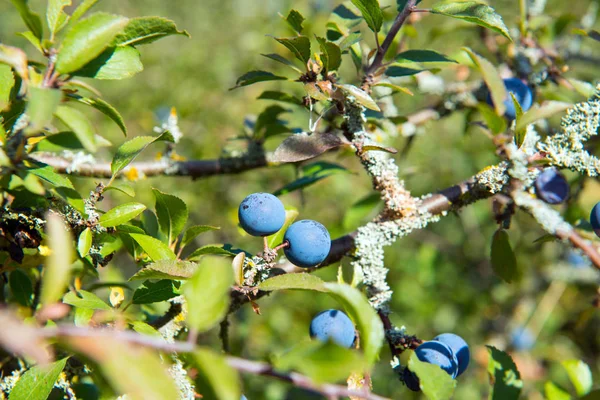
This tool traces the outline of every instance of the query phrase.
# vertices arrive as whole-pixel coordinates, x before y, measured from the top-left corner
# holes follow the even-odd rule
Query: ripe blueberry
[[[600,202],[593,207],[593,208],[590,215],[590,222],[593,228],[596,235],[600,237]]]
[[[420,361],[425,362],[439,366],[453,378],[456,378],[458,371],[458,362],[456,357],[449,346],[439,341],[433,340],[425,342],[418,346],[415,352]]]
[[[408,389],[409,389],[416,392],[420,391],[420,382],[417,376],[407,368],[405,368],[403,372],[403,378],[404,382]]]
[[[516,118],[516,110],[510,94],[512,92],[520,105],[523,111],[529,110],[533,104],[533,93],[529,87],[519,79],[515,78],[503,79],[503,82],[508,93],[507,97],[503,102],[506,109],[505,116],[511,120]],[[490,95],[487,100],[488,104],[493,105],[493,102]]]
[[[446,344],[452,351],[456,357],[458,364],[458,370],[456,376],[460,376],[467,368],[469,364],[470,358],[470,353],[468,345],[460,336],[450,333],[445,333],[437,336],[433,339],[442,343]]]
[[[333,309],[329,309],[318,314],[311,320],[309,331],[311,338],[315,338],[321,341],[325,342],[330,340],[343,347],[350,348],[354,343],[356,334],[354,325],[349,317],[341,311]]]
[[[535,181],[535,189],[538,197],[547,203],[552,204],[558,204],[564,202],[569,195],[570,188],[568,183],[564,176],[554,168],[547,168],[538,175]]]
[[[284,240],[288,242],[288,246],[283,250],[289,261],[297,266],[306,268],[315,266],[324,261],[329,253],[331,245],[331,241],[330,236],[326,228],[318,222],[311,220],[302,220],[292,224],[285,233]]]
[[[281,229],[285,221],[285,210],[283,205],[279,199],[273,195],[268,193],[255,193],[246,197],[241,203],[238,210],[238,216],[240,224],[244,230],[253,236],[267,236],[275,233]]]

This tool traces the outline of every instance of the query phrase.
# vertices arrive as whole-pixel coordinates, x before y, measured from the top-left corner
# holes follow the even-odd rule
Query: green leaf
[[[316,276],[305,273],[289,273],[287,274],[279,275],[267,279],[259,284],[258,288],[263,291],[271,291],[292,289],[311,290],[323,292],[328,292],[325,286],[325,282]]]
[[[112,309],[108,304],[93,293],[84,290],[80,290],[76,293],[71,291],[66,294],[63,298],[63,303],[71,305],[75,307],[91,309],[96,310],[107,310],[107,311]]]
[[[82,258],[88,255],[92,245],[93,236],[90,228],[89,227],[82,231],[78,239],[77,249],[79,254]]]
[[[148,264],[129,279],[129,281],[151,279],[157,280],[160,279],[184,280],[190,278],[198,268],[198,264],[190,261],[170,260],[163,260]]]
[[[344,84],[336,84],[335,86],[343,91],[347,94],[355,98],[356,102],[369,109],[376,111],[381,111],[379,107],[374,100],[370,97],[368,93],[357,87],[352,85]]]
[[[10,273],[9,282],[10,288],[13,296],[17,302],[23,306],[28,307],[32,305],[33,299],[33,285],[30,279],[27,274],[22,271],[17,269]]]
[[[21,49],[14,47],[0,44],[0,64],[5,64],[11,66],[19,76],[25,80],[28,80],[28,62],[26,54]]]
[[[418,69],[396,66],[391,66],[386,69],[385,74],[389,77],[398,77],[411,76],[419,73],[425,71],[422,69]]]
[[[587,364],[580,360],[566,360],[560,363],[565,369],[569,377],[575,388],[577,395],[581,397],[587,394],[591,391],[593,385],[592,374],[590,369]]]
[[[364,359],[360,353],[354,350],[342,347],[332,342],[309,341],[305,341],[296,345],[291,349],[278,357],[275,361],[275,366],[279,369],[286,371],[295,370],[310,377],[314,381],[319,383],[326,382],[335,382],[346,378],[353,373],[362,373],[366,367]]]
[[[94,108],[109,117],[112,121],[116,123],[124,134],[126,137],[127,133],[127,129],[123,119],[119,112],[111,105],[103,100],[99,98],[88,98],[77,95],[70,95],[70,97],[81,103],[85,104]]]
[[[102,226],[106,228],[113,227],[126,223],[140,214],[146,209],[146,206],[140,203],[130,202],[115,207],[104,214],[100,216],[99,221]]]
[[[493,103],[497,114],[500,116],[504,115],[506,108],[503,102],[508,96],[504,83],[498,72],[491,62],[479,55],[475,53],[470,48],[462,48],[467,53],[475,65],[480,71],[487,86],[490,92]]]
[[[10,0],[18,11],[22,19],[31,32],[39,39],[41,40],[43,33],[43,29],[41,20],[38,14],[31,11],[28,6],[28,0]]]
[[[318,162],[302,167],[302,173],[303,176],[296,180],[273,192],[276,197],[297,190],[307,187],[323,179],[336,174],[350,172],[345,168],[336,164],[324,162]],[[317,168],[310,168],[315,167]]]
[[[256,70],[258,71],[251,71],[239,77],[236,82],[236,86],[229,89],[232,90],[240,87],[247,86],[260,82],[282,80],[287,80],[287,78],[281,76],[277,76],[270,72]]]
[[[302,106],[303,104],[302,100],[297,97],[291,95],[287,93],[276,91],[265,91],[256,99],[273,100],[296,105]]]
[[[324,67],[326,71],[335,71],[340,67],[342,59],[341,56],[342,55],[340,47],[334,43],[326,40],[328,39],[322,38],[317,36],[316,38],[319,44],[322,53],[321,57]]]
[[[12,71],[11,66],[4,64],[0,63],[0,112],[7,108],[10,103],[11,97],[11,92],[14,86],[15,82],[14,76]]]
[[[178,291],[173,280],[168,279],[164,279],[157,282],[146,281],[143,285],[134,292],[132,300],[134,304],[149,304],[168,300],[179,295]]]
[[[73,12],[70,18],[68,23],[67,28],[71,28],[74,24],[78,22],[81,17],[99,1],[97,0],[83,0],[77,7]]]
[[[431,10],[432,13],[440,14],[480,25],[501,34],[512,41],[510,34],[500,15],[490,6],[480,3],[472,1],[461,2],[451,1],[446,1],[440,3],[434,4]]]
[[[234,280],[236,285],[240,286],[244,284],[244,262],[246,256],[244,252],[240,252],[233,258],[232,263],[232,267],[234,274]]]
[[[192,241],[199,235],[206,232],[210,231],[219,230],[220,227],[211,226],[207,225],[196,225],[198,226],[193,226],[189,228],[184,232],[183,237],[181,241],[180,247],[184,247]]]
[[[518,369],[510,356],[506,353],[495,348],[495,347],[487,345],[489,354],[488,371],[493,387],[489,397],[490,400],[515,400],[519,399],[523,384]]]
[[[359,9],[369,28],[374,32],[379,32],[381,28],[383,21],[383,13],[377,0],[352,0],[352,3]]]
[[[32,44],[40,53],[44,54],[44,50],[40,41],[31,31],[26,31],[24,32],[20,32],[15,34],[24,38]]]
[[[10,400],[40,400],[48,398],[54,386],[66,364],[68,357],[67,357],[46,366],[35,366],[25,372],[17,381],[8,398]]]
[[[193,360],[192,364],[197,367],[198,373],[196,380],[196,389],[202,396],[202,400],[239,400],[241,396],[241,381],[236,370],[229,366],[226,359],[221,355],[207,348],[198,348],[192,355]]]
[[[55,172],[53,168],[47,165],[35,163],[33,168],[29,168],[27,171],[33,174],[54,186],[54,189],[59,196],[81,213],[85,215],[85,209],[83,200],[68,178]]]
[[[381,204],[381,197],[379,193],[373,193],[364,197],[352,205],[346,212],[344,216],[343,225],[346,230],[354,229],[361,224],[369,214],[371,214],[377,206]]]
[[[61,74],[65,74],[76,71],[80,69],[99,55],[106,49],[118,33],[124,28],[128,21],[125,17],[117,16],[104,13],[97,13],[89,17],[76,23],[67,33],[63,41],[58,54],[55,67],[56,71]]]
[[[179,197],[161,192],[156,189],[152,189],[156,201],[155,208],[161,232],[167,237],[167,243],[169,244],[173,242],[181,232],[187,221],[188,217],[188,209],[186,204]]]
[[[105,188],[105,192],[111,190],[115,190],[125,194],[131,197],[135,197],[135,192],[134,188],[130,184],[123,182],[113,182],[111,185]]]
[[[225,249],[223,245],[207,245],[197,249],[186,258],[191,261],[199,260],[202,256],[209,255],[215,255],[234,256],[237,254]]]
[[[519,102],[514,93],[509,92],[513,105],[515,109],[515,117],[516,123],[515,128],[519,123],[522,118],[524,113],[522,108]],[[519,130],[515,130],[514,140],[517,147],[521,147],[525,139],[527,132],[527,127],[525,126]]]
[[[384,338],[384,331],[382,323],[377,313],[370,304],[366,297],[357,289],[346,284],[330,283],[324,283],[325,287],[331,295],[341,302],[356,324],[360,335],[360,342],[367,364],[372,367],[378,358],[379,354]]]
[[[28,91],[28,100],[26,108],[26,112],[30,119],[30,125],[27,130],[27,134],[36,133],[49,126],[52,120],[53,115],[57,109],[62,97],[62,90],[32,87]]]
[[[142,321],[132,321],[131,325],[134,331],[141,334],[150,336],[154,336],[161,337],[161,335],[155,328],[148,324]]]
[[[292,9],[289,13],[285,19],[288,24],[299,34],[301,34],[303,29],[303,23],[305,19],[301,13],[296,10]]]
[[[140,54],[138,50],[130,45],[123,47],[110,47],[104,51],[97,57],[91,61],[82,68],[74,72],[73,75],[103,80],[117,80],[129,78],[143,70],[143,65],[140,58]]]
[[[456,61],[448,58],[444,55],[435,51],[431,50],[409,50],[399,54],[395,57],[395,61],[400,63],[404,61],[414,62],[421,63],[456,63]]]
[[[545,382],[544,389],[547,400],[572,400],[572,398],[568,392],[564,391],[552,382]]]
[[[111,171],[114,177],[115,176],[134,160],[147,146],[156,141],[165,140],[166,136],[166,132],[157,137],[147,136],[138,136],[122,144],[117,150],[111,164]]]
[[[75,326],[80,327],[85,327],[89,325],[94,314],[94,309],[77,307],[75,308],[74,317],[73,316]]]
[[[516,257],[510,245],[508,233],[503,229],[498,229],[493,236],[491,248],[491,260],[492,266],[496,274],[505,281],[509,283],[518,278],[519,274]]]
[[[291,51],[297,59],[301,61],[305,64],[310,60],[311,54],[311,48],[310,39],[305,36],[297,36],[299,37],[287,38],[275,38],[275,40],[283,45]]]
[[[51,39],[59,31],[62,26],[67,22],[68,18],[67,14],[63,10],[64,8],[70,6],[73,2],[70,0],[48,0],[46,15],[46,19],[51,33]]]
[[[92,124],[86,116],[80,111],[68,106],[58,106],[54,114],[62,122],[72,131],[73,131],[86,150],[93,153],[96,151],[95,130]]]
[[[221,258],[210,257],[204,259],[190,279],[183,284],[182,291],[187,301],[188,309],[188,315],[187,320],[189,327],[196,329],[199,333],[205,331],[211,328],[221,321],[226,315],[229,307],[230,299],[230,289],[234,282],[233,271],[229,261]]]
[[[291,111],[278,105],[273,105],[268,107],[259,114],[254,125],[254,132],[253,139],[264,139],[280,134],[290,132],[290,129],[286,126],[286,122],[279,118],[281,114]]]
[[[42,281],[41,293],[40,297],[42,306],[57,302],[62,296],[69,283],[71,274],[71,264],[74,259],[73,248],[73,240],[69,231],[67,231],[64,221],[58,214],[50,213],[47,216],[46,231],[48,239],[48,244],[51,252],[46,261]]]
[[[541,119],[545,119],[551,117],[556,114],[565,110],[569,109],[572,105],[568,103],[556,101],[548,101],[539,107],[535,107],[525,112],[522,116],[518,121],[516,125],[516,131],[522,130],[526,128],[529,124],[533,123]]]
[[[173,252],[169,247],[159,240],[150,236],[142,234],[134,233],[130,233],[129,236],[135,240],[140,246],[143,250],[153,261],[168,260],[175,260],[176,256]]]
[[[409,370],[417,375],[419,379],[420,387],[428,400],[447,400],[452,398],[456,385],[456,381],[446,372],[436,365],[420,361],[414,352],[413,352],[409,360],[408,365]]]
[[[297,72],[302,74],[302,72],[294,63],[278,54],[273,53],[269,54],[260,54],[265,57],[283,64],[291,68]]]
[[[493,108],[487,104],[483,103],[478,103],[477,108],[484,120],[487,126],[494,134],[498,134],[506,131],[507,125],[506,119],[501,116],[497,114]]]
[[[129,45],[136,46],[143,44],[148,44],[167,36],[174,35],[181,35],[191,37],[187,31],[179,31],[173,21],[160,17],[152,16],[150,17],[141,17],[130,19],[124,30],[115,37],[112,45],[125,46]]]
[[[285,211],[286,215],[284,224],[279,231],[272,235],[268,237],[269,248],[273,248],[282,243],[285,233],[290,225],[294,222],[299,214],[298,210],[292,209],[286,209]]]

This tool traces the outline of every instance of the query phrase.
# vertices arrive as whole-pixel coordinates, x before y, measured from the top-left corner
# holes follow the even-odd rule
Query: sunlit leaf
[[[93,235],[89,227],[82,231],[78,239],[77,249],[80,257],[86,257],[89,252],[91,248],[92,244]]]
[[[167,237],[167,241],[169,244],[173,242],[181,232],[187,221],[188,215],[188,209],[186,204],[179,198],[173,195],[162,192],[156,189],[152,190],[156,200],[155,207],[161,232]]]
[[[409,370],[417,375],[419,379],[420,388],[429,400],[448,400],[452,398],[456,385],[456,381],[445,371],[436,365],[420,361],[414,352],[413,352],[409,360],[408,365]]]
[[[432,5],[431,13],[439,14],[462,20],[480,25],[501,34],[512,41],[509,31],[503,21],[502,17],[491,7],[485,4],[473,1],[458,2],[454,1],[446,1]]]
[[[580,360],[564,360],[561,364],[565,369],[572,383],[576,390],[578,396],[583,396],[587,394],[591,391],[593,384],[592,374],[590,368],[587,364]]]
[[[53,388],[66,364],[68,356],[47,366],[35,366],[25,372],[17,381],[8,398],[10,400],[39,400],[48,398]]]
[[[475,65],[480,71],[489,90],[496,112],[499,116],[504,115],[506,108],[503,101],[508,97],[507,91],[503,81],[498,72],[491,62],[479,55],[475,53],[469,48],[463,48],[463,50],[467,52],[469,56]]]
[[[130,233],[129,236],[135,240],[140,246],[143,250],[153,261],[168,260],[175,260],[176,256],[170,248],[165,244],[159,240],[150,236],[142,234],[136,233]]]
[[[376,111],[381,111],[379,107],[374,100],[370,97],[368,93],[357,87],[352,85],[344,84],[336,84],[336,87],[340,88],[343,91],[348,95],[353,97],[358,103],[367,108]]]
[[[103,80],[117,80],[129,78],[143,70],[143,65],[140,58],[140,54],[138,50],[131,46],[121,46],[117,47],[109,47],[79,70],[73,72],[73,75]]]
[[[510,356],[506,353],[488,345],[487,347],[489,352],[488,371],[493,387],[489,397],[490,400],[515,400],[519,399],[523,384],[518,369]]]
[[[116,123],[124,134],[127,135],[127,129],[123,119],[119,112],[111,105],[105,101],[99,98],[89,98],[76,95],[72,95],[70,96],[79,102],[90,106],[101,112],[110,118],[114,122]]]
[[[49,213],[47,216],[46,231],[48,239],[48,244],[51,252],[46,261],[44,271],[42,278],[42,284],[40,298],[42,304],[47,305],[57,302],[62,296],[67,287],[71,277],[71,264],[74,259],[73,244],[73,240],[71,234],[67,230],[62,217],[55,213]]]
[[[67,293],[63,298],[63,303],[71,305],[75,307],[81,308],[85,308],[97,310],[111,310],[111,308],[108,304],[93,293],[83,290],[79,290],[77,293],[72,291]]]
[[[148,264],[129,279],[129,281],[151,279],[156,280],[163,279],[184,280],[190,278],[198,268],[198,264],[190,261],[172,260],[163,260]]]
[[[33,87],[28,89],[28,99],[26,111],[30,119],[30,125],[28,128],[28,133],[36,133],[48,127],[59,104],[62,98],[62,92],[57,89],[37,88]]]
[[[100,216],[99,220],[100,224],[104,227],[112,227],[120,225],[136,217],[146,209],[146,206],[140,203],[130,202],[115,207],[104,214]]]
[[[193,226],[189,228],[184,232],[183,237],[181,241],[181,247],[185,246],[195,239],[199,235],[203,233],[221,229],[218,227],[206,225],[196,225],[198,226]]]
[[[95,129],[90,120],[80,111],[74,108],[60,105],[53,114],[72,131],[73,131],[85,149],[92,153],[96,151]]]
[[[285,290],[290,289],[313,290],[322,292],[326,292],[325,282],[316,276],[305,273],[290,273],[272,277],[260,283],[258,287],[260,290],[267,291]]]
[[[381,28],[383,21],[383,13],[381,9],[377,0],[351,0],[354,5],[359,9],[362,15],[370,29],[374,32],[379,32]]]
[[[191,37],[187,31],[179,31],[173,21],[160,17],[153,16],[149,17],[140,17],[130,19],[123,31],[116,36],[112,45],[125,46],[129,45],[134,46],[151,43],[164,37],[172,35],[181,35]]]
[[[191,355],[193,365],[197,368],[198,372],[196,379],[196,389],[202,397],[203,400],[240,400],[241,396],[241,381],[236,370],[229,366],[225,358],[221,355],[207,348],[199,348]]]

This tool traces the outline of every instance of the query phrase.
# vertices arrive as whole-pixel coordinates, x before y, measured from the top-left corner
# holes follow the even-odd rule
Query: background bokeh
[[[558,242],[536,242],[544,233],[529,216],[517,213],[509,232],[523,278],[512,284],[503,283],[492,271],[489,257],[491,238],[496,226],[492,216],[491,201],[482,201],[398,242],[387,250],[388,281],[394,292],[392,321],[425,340],[445,331],[463,335],[472,348],[472,366],[460,379],[455,399],[486,398],[488,388],[486,343],[511,351],[525,380],[524,399],[542,399],[544,381],[552,380],[569,391],[573,391],[559,361],[578,357],[591,366],[596,382],[600,382],[600,314],[592,305],[600,275],[586,262],[568,256],[566,245]],[[242,132],[244,119],[261,111],[269,102],[254,99],[266,88],[291,91],[302,96],[301,87],[292,83],[271,83],[230,91],[237,77],[252,69],[266,69],[289,76],[290,70],[263,57],[259,53],[286,52],[269,35],[285,36],[291,33],[279,16],[295,7],[307,17],[308,32],[323,36],[328,15],[338,0],[151,0],[139,1],[103,0],[96,9],[128,16],[159,15],[172,19],[192,37],[173,36],[141,49],[145,70],[130,80],[104,82],[98,86],[106,100],[122,112],[131,136],[149,134],[165,111],[176,107],[185,136],[175,151],[188,159],[217,158],[224,149],[243,149],[244,142],[233,138]],[[260,251],[262,241],[246,236],[237,227],[237,205],[247,194],[257,191],[274,191],[293,180],[296,172],[292,165],[194,181],[184,178],[154,178],[135,182],[139,200],[153,207],[152,186],[181,197],[190,207],[191,223],[222,226],[216,234],[201,236],[197,244],[230,243],[252,252]],[[408,154],[397,158],[401,176],[415,196],[433,192],[467,178],[498,160],[491,142],[477,127],[469,125],[469,113],[461,111],[421,128]],[[324,308],[339,307],[329,296],[305,292],[280,292],[260,301],[261,316],[247,306],[229,319],[233,353],[243,357],[268,360],[307,337],[310,318]],[[335,238],[357,227],[357,223],[343,218],[354,203],[372,193],[369,178],[349,153],[332,153],[322,159],[345,165],[353,174],[336,174],[302,191],[280,197],[287,206],[299,208],[301,218],[317,219],[326,225]],[[415,36],[408,40],[410,48],[434,49],[451,56],[466,45],[486,55],[476,30],[454,29],[464,25],[439,16],[424,15],[416,24]],[[566,23],[564,40],[581,40],[570,34],[594,1],[588,0],[547,1],[547,30],[556,29],[560,18]],[[600,186],[595,179],[567,175],[574,188],[583,189],[577,198],[559,209],[573,222],[584,217],[600,198]],[[244,391],[249,399],[300,399],[304,396],[285,384],[254,376],[244,376]],[[389,367],[389,352],[385,346],[373,378],[374,392],[393,398],[419,398],[399,383]],[[13,33],[25,30],[20,19],[9,1],[0,2],[0,42],[30,47]],[[405,80],[416,96],[396,95],[394,100],[401,116],[440,101],[438,96],[420,94],[413,78]],[[514,0],[494,0],[492,4],[512,30],[517,26],[518,2]],[[97,128],[117,146],[125,139],[110,120],[88,110]],[[551,84],[539,90],[538,100],[547,98],[582,102],[582,96]],[[102,273],[104,279],[130,276],[133,266],[127,257],[118,257]],[[599,66],[573,62],[567,76],[595,83]],[[289,117],[293,125],[307,130],[308,112],[296,109]],[[348,59],[341,75],[347,83],[356,83],[357,75]],[[83,194],[97,183],[93,179],[75,179]],[[325,279],[334,280],[338,269],[335,265],[317,273]],[[104,208],[125,200],[113,191],[103,203]],[[407,140],[402,134],[387,139],[391,145],[401,149]],[[204,342],[219,346],[216,330],[203,336]],[[582,47],[598,55],[599,45],[588,38]],[[114,148],[99,150],[96,158],[110,160]],[[43,13],[45,1],[30,0],[31,7]],[[271,150],[282,140],[278,137],[266,142]],[[559,39],[548,31],[545,45]],[[455,78],[455,70],[441,74],[450,81]],[[392,13],[394,1],[381,1]],[[420,5],[425,8],[434,2],[425,0]],[[144,155],[152,159],[152,149]]]

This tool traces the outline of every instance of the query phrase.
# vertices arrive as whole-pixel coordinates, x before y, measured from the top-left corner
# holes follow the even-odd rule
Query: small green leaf
[[[278,54],[273,53],[269,54],[260,54],[265,57],[283,64],[291,68],[297,72],[302,74],[302,72],[292,61],[288,60],[280,55]]]
[[[35,163],[33,168],[29,168],[27,171],[33,174],[54,186],[54,189],[59,196],[81,213],[85,215],[85,209],[83,200],[68,178],[55,172],[53,168],[47,165]]]
[[[51,33],[51,38],[55,37],[54,36],[67,21],[68,17],[63,9],[71,5],[73,1],[69,0],[48,0],[47,10],[46,15],[47,22]]]
[[[150,236],[142,234],[134,233],[130,233],[129,236],[135,240],[140,246],[143,250],[153,261],[168,260],[175,260],[176,256],[173,252],[169,247],[159,240]]]
[[[322,52],[321,57],[324,67],[326,71],[335,71],[340,67],[342,59],[341,56],[342,55],[340,47],[334,43],[326,40],[328,39],[322,38],[317,36],[316,38],[319,44],[321,52]]]
[[[260,82],[282,80],[287,80],[287,78],[281,76],[277,76],[270,72],[264,71],[250,71],[243,75],[238,78],[236,82],[236,86],[232,87],[230,90]]]
[[[14,76],[12,71],[11,66],[4,64],[0,63],[0,112],[6,109],[10,103],[11,97],[11,92],[14,86],[15,82]]]
[[[580,360],[567,360],[560,363],[566,370],[569,377],[575,388],[577,395],[581,397],[587,394],[591,391],[593,385],[592,374],[590,369],[587,364]]]
[[[405,61],[421,63],[456,63],[456,61],[448,58],[448,57],[442,54],[432,50],[409,50],[403,52],[399,54],[395,57],[395,61],[399,63]]]
[[[29,29],[37,38],[41,40],[43,35],[43,29],[41,20],[38,14],[31,11],[28,5],[28,0],[11,0],[13,4],[18,11],[21,17]]]
[[[180,246],[183,247],[187,245],[199,235],[205,232],[212,231],[221,229],[218,227],[206,225],[196,225],[198,226],[193,226],[187,229],[186,230],[183,235]]]
[[[343,91],[348,95],[354,97],[357,102],[363,106],[369,109],[376,111],[381,111],[379,107],[374,100],[370,97],[368,93],[357,87],[352,85],[344,84],[336,84],[335,86]]]
[[[131,197],[135,197],[135,192],[134,188],[130,184],[123,182],[113,182],[111,185],[105,188],[105,191],[115,190],[125,194]]]
[[[141,334],[149,336],[154,336],[161,337],[161,334],[152,326],[142,321],[132,321],[131,325],[134,331]]]
[[[302,177],[273,192],[274,196],[278,196],[289,193],[293,191],[305,188],[321,180],[333,175],[341,173],[348,173],[349,171],[340,165],[324,162],[318,162],[302,167]],[[312,165],[313,166],[318,167],[311,170]]]
[[[480,25],[501,34],[512,41],[508,29],[504,23],[502,17],[491,7],[485,4],[473,1],[457,2],[453,0],[434,4],[431,10],[432,13],[440,14]]]
[[[31,31],[26,31],[24,32],[20,32],[15,34],[24,38],[32,44],[40,53],[44,54],[44,50],[40,41]]]
[[[572,400],[572,398],[568,392],[564,391],[552,382],[545,382],[544,389],[545,394],[547,400]]]
[[[383,21],[383,13],[377,0],[352,0],[352,3],[359,9],[369,28],[374,32],[379,32],[381,28]]]
[[[46,230],[49,247],[51,252],[46,261],[43,275],[40,299],[43,306],[57,302],[62,296],[69,283],[71,275],[71,265],[74,258],[73,249],[73,240],[69,231],[67,231],[64,221],[58,214],[50,213],[47,216]]]
[[[420,387],[428,400],[448,400],[452,398],[456,385],[456,381],[445,371],[436,365],[420,361],[414,352],[409,359],[408,366],[409,370],[417,375],[419,379]]]
[[[84,290],[80,290],[76,293],[71,291],[66,294],[63,298],[63,303],[71,305],[75,307],[91,309],[96,310],[107,310],[107,311],[112,309],[108,304],[93,293]]]
[[[178,291],[173,280],[168,279],[164,279],[156,282],[145,281],[143,285],[134,292],[132,300],[133,304],[149,304],[168,300],[179,295]]]
[[[344,305],[345,310],[350,314],[360,333],[360,342],[367,364],[372,367],[375,363],[377,359],[385,337],[382,323],[377,313],[370,304],[365,295],[355,288],[345,284],[331,283],[324,283],[325,287],[330,294]]]
[[[292,9],[289,13],[285,19],[288,24],[299,34],[301,34],[303,29],[303,23],[305,19],[301,13],[296,10]]]
[[[22,271],[17,269],[10,273],[9,282],[10,288],[13,296],[17,302],[23,306],[28,307],[32,305],[33,299],[33,285],[30,279],[27,274]]]
[[[70,18],[68,23],[67,28],[71,28],[74,24],[78,22],[80,18],[96,4],[99,0],[83,0],[77,7],[73,12]]]
[[[221,258],[207,257],[203,261],[199,266],[194,274],[189,280],[185,282],[182,288],[182,292],[187,301],[188,307],[188,315],[187,320],[189,327],[196,329],[199,333],[205,331],[211,328],[221,321],[226,315],[229,307],[230,299],[230,289],[234,282],[233,271],[229,261]]]
[[[488,371],[490,379],[493,384],[492,392],[490,393],[489,400],[515,400],[519,399],[521,391],[523,387],[523,382],[521,379],[520,374],[512,358],[506,353],[495,348],[495,347],[487,345],[489,354]]]
[[[505,281],[509,283],[518,278],[519,272],[518,270],[516,257],[510,245],[508,233],[504,229],[500,229],[495,232],[492,240],[491,253],[491,260],[492,266],[496,274]]]
[[[104,214],[100,216],[99,221],[102,226],[106,228],[110,227],[114,227],[125,223],[136,217],[146,209],[146,206],[140,203],[130,202],[115,207]]]
[[[236,255],[232,261],[232,266],[234,277],[235,284],[240,286],[244,284],[244,269],[245,253],[241,252]]]
[[[508,96],[504,83],[498,72],[491,62],[479,55],[475,53],[470,48],[462,48],[467,53],[475,65],[480,71],[487,86],[490,92],[493,103],[497,114],[500,116],[504,115],[506,108],[503,102]]]
[[[533,123],[541,119],[545,119],[551,117],[556,114],[564,111],[572,107],[572,104],[556,101],[548,101],[543,104],[539,107],[535,107],[525,112],[519,120],[516,125],[516,131],[522,130],[526,128],[529,124]]]
[[[286,215],[284,224],[279,231],[272,235],[268,237],[269,248],[273,248],[277,246],[283,242],[283,239],[288,227],[293,223],[299,214],[298,210],[292,209],[286,209],[285,211]]]
[[[91,229],[89,227],[82,231],[78,239],[77,249],[79,254],[82,258],[87,256],[90,250],[92,245],[92,241],[93,237]]]
[[[215,255],[234,256],[237,254],[225,249],[223,245],[207,245],[197,249],[193,252],[187,257],[188,260],[193,261],[199,260],[202,256],[209,255]]]
[[[287,274],[279,275],[267,279],[259,284],[258,288],[263,291],[271,291],[292,289],[311,290],[323,292],[327,292],[324,281],[313,275],[306,273],[289,273]]]
[[[492,107],[484,103],[477,104],[477,108],[484,120],[487,126],[494,134],[498,134],[506,131],[507,127],[506,119],[498,115]]]
[[[61,100],[62,96],[61,90],[53,89],[31,87],[28,91],[28,100],[26,108],[26,112],[30,119],[30,125],[27,130],[28,134],[40,132],[43,129],[48,127],[52,120],[53,115],[57,109]]]
[[[519,102],[514,93],[509,92],[513,105],[515,109],[515,116],[516,124],[515,126],[519,125],[519,122],[522,118],[524,113],[522,108]],[[516,145],[520,148],[524,141],[526,136],[527,130],[526,126],[519,130],[515,130],[514,140]]]
[[[86,150],[93,153],[96,151],[95,129],[87,117],[80,111],[71,107],[65,106],[58,106],[54,114],[62,122],[72,131],[73,131]]]
[[[419,69],[403,67],[399,66],[391,66],[386,69],[385,74],[389,77],[398,77],[411,76],[419,73],[424,71],[423,69]]]
[[[129,279],[129,281],[150,279],[157,280],[161,279],[184,280],[190,278],[198,268],[198,264],[189,261],[171,260],[163,260],[148,264]]]
[[[127,133],[127,129],[123,119],[119,112],[111,105],[103,100],[99,98],[88,98],[77,95],[71,95],[70,97],[81,103],[88,105],[92,107],[101,112],[107,116],[114,122],[115,122],[124,134],[126,137]]]
[[[148,44],[167,36],[174,35],[181,35],[191,37],[187,31],[179,31],[173,21],[160,17],[152,16],[150,17],[141,17],[130,19],[124,30],[115,37],[112,45],[125,46],[129,45],[136,46],[143,44]]]
[[[156,141],[164,140],[166,136],[164,133],[157,137],[145,136],[138,136],[122,144],[117,150],[111,164],[111,171],[114,177],[115,176],[134,160],[147,146]]]
[[[143,65],[140,58],[140,54],[138,50],[131,46],[125,46],[123,47],[110,47],[104,51],[98,56],[91,61],[82,68],[74,72],[73,75],[103,80],[117,80],[129,78],[143,70]]]
[[[46,366],[34,366],[23,374],[17,381],[8,398],[10,400],[39,400],[48,398],[54,386],[66,364],[68,357],[67,357]]]
[[[80,327],[85,327],[89,325],[94,314],[94,309],[88,308],[76,307],[74,314],[74,321],[75,326]]]
[[[56,61],[55,69],[58,73],[65,74],[76,71],[101,54],[128,22],[128,18],[102,13],[96,13],[86,19],[79,21],[69,29],[61,45]]]
[[[239,400],[241,396],[241,381],[236,370],[229,366],[224,356],[213,351],[207,348],[198,348],[192,355],[193,360],[192,364],[197,367],[198,373],[196,380],[196,389],[202,397],[203,400]]]
[[[19,76],[25,80],[28,80],[28,62],[27,57],[25,52],[18,48],[1,44],[0,45],[0,63],[8,65],[12,67]]]
[[[152,189],[156,201],[155,208],[161,232],[167,237],[167,243],[169,244],[173,242],[181,232],[187,221],[188,217],[188,209],[186,204],[179,198],[173,195],[164,193],[156,189]]]
[[[301,106],[303,105],[302,100],[298,98],[287,93],[276,91],[265,91],[256,99],[273,100],[296,105]]]
[[[275,38],[275,40],[283,45],[291,51],[297,59],[305,63],[309,62],[311,55],[311,48],[310,39],[305,36],[297,36],[299,37],[285,38]]]

